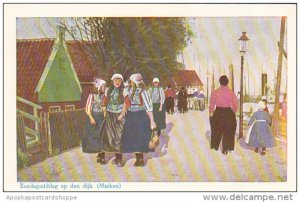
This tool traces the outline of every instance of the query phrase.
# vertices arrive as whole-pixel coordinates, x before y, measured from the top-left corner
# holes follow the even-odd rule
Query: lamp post
[[[239,128],[239,138],[242,138],[243,136],[243,70],[244,56],[247,50],[247,41],[250,39],[246,36],[246,32],[242,32],[242,36],[239,39],[240,43],[240,47],[241,63],[241,69],[240,86],[240,107]]]

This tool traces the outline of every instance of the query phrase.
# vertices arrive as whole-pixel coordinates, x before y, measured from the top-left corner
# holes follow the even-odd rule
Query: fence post
[[[45,123],[44,113],[42,112],[40,112],[39,118],[40,116],[39,129],[41,144],[41,149],[43,153],[48,151],[47,148],[47,139],[45,126],[44,121]]]
[[[48,151],[50,156],[52,156],[53,152],[52,147],[51,132],[50,128],[49,113],[48,111],[46,114],[47,119],[46,117],[46,122],[48,130],[47,129],[48,139]]]
[[[22,115],[21,115],[17,113],[17,139],[18,149],[19,149],[24,153],[28,152],[27,151],[26,144],[26,139],[25,130],[24,121]]]
[[[44,112],[42,113],[43,121],[43,129],[45,142],[44,147],[45,145],[45,151],[47,152],[47,156],[49,155],[48,152],[48,135],[47,120],[46,113]]]
[[[35,123],[35,130],[39,132],[38,133],[37,140],[40,141],[41,141],[41,139],[39,127],[39,124],[36,120]],[[33,106],[34,113],[34,117],[39,118],[38,115],[38,109],[34,107]]]

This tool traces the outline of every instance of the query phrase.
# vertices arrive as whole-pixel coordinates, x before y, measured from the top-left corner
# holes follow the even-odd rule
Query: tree
[[[130,74],[138,72],[142,73],[145,81],[148,83],[153,76],[158,76],[163,80],[170,78],[176,70],[182,68],[182,64],[177,62],[177,58],[180,53],[186,46],[190,38],[193,34],[190,28],[186,18],[125,18],[100,18],[95,17],[91,18],[66,18],[60,19],[60,25],[66,28],[67,32],[71,35],[73,39],[79,43],[83,44],[85,49],[92,55],[95,65],[103,78],[108,79],[114,72],[122,73],[127,79]]]

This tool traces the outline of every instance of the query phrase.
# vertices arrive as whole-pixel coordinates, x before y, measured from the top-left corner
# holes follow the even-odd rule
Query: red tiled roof
[[[26,40],[20,39],[22,40],[17,40],[17,96],[19,96],[30,101],[37,102],[37,95],[35,94],[35,90],[47,63],[53,48],[54,43],[54,39],[41,39],[31,40],[33,39]],[[67,42],[68,50],[76,72],[80,82],[92,82],[95,74],[95,66],[92,66],[91,58],[84,50],[78,43],[72,42]]]
[[[25,99],[32,101],[36,101],[37,97],[35,94],[35,89],[38,83],[50,56],[54,44],[54,40],[48,39],[43,39],[39,40],[17,40],[17,95]]]
[[[194,70],[178,70],[174,76],[174,80],[175,80],[177,86],[202,86],[203,84],[197,74]]]
[[[73,63],[76,72],[79,80],[81,81],[79,82],[88,82],[93,81],[93,77],[97,75],[96,74],[97,62],[94,61],[94,57],[92,57],[92,54],[88,52],[88,49],[90,45],[86,43],[81,43],[74,41],[67,41],[67,47]]]

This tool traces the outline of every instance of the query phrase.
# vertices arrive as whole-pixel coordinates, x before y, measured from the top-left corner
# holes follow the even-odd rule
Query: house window
[[[61,109],[61,107],[59,106],[50,106],[49,108],[49,112],[59,112]]]
[[[73,105],[66,105],[65,108],[66,111],[70,111],[75,110],[75,106]]]

